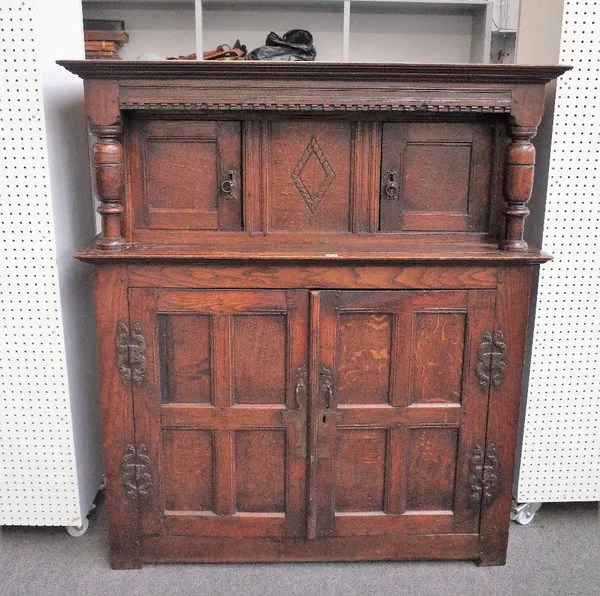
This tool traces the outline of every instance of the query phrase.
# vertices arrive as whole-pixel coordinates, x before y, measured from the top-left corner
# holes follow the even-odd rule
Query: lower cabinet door
[[[304,536],[306,524],[306,473],[308,292],[299,291],[228,291],[131,289],[129,294],[131,327],[142,331],[145,338],[146,377],[133,387],[137,452],[143,454],[149,473],[139,494],[140,533],[144,536],[285,537]]]
[[[319,313],[319,361],[318,398],[313,405],[312,446],[317,456],[317,464],[310,480],[315,502],[309,513],[309,534],[315,537],[339,536],[478,533],[489,388],[477,376],[478,349],[485,331],[492,329],[495,304],[495,291],[314,291],[312,301]]]

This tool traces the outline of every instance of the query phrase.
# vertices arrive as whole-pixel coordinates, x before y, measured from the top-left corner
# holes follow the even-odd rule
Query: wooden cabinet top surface
[[[511,84],[546,83],[556,78],[572,67],[561,65],[470,64],[371,63],[301,62],[266,62],[244,61],[221,62],[203,61],[144,61],[67,60],[57,62],[68,70],[84,79],[200,79],[204,78],[235,79],[255,78],[270,79],[305,78],[311,80],[339,80],[358,81],[375,80],[388,82],[421,81],[429,80],[444,84],[451,83],[477,82]]]

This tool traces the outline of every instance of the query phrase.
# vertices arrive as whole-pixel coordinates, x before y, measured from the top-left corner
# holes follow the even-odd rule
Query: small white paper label
[[[339,256],[338,253],[326,253],[326,257],[334,258]]]

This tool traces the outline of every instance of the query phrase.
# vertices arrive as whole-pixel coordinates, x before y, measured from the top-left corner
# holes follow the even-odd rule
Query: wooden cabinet
[[[75,256],[94,265],[111,559],[114,568],[138,567],[147,562],[306,561],[440,559],[471,559],[485,565],[503,564],[505,557],[532,267],[549,259],[522,238],[536,157],[531,142],[542,114],[544,84],[564,71],[562,67],[290,64],[84,62],[62,63],[85,79],[102,234]]]

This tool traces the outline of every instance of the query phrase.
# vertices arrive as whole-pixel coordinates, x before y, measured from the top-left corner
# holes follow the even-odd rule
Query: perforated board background
[[[36,31],[35,6],[29,1],[2,0],[0,8],[0,199],[0,385],[2,393],[0,419],[0,525],[68,525],[78,521],[80,513],[67,382],[63,332],[59,299],[42,96],[36,60],[35,41]]]
[[[575,501],[600,501],[600,374],[598,370],[600,333],[600,109],[600,1],[565,0],[560,62],[575,65],[575,70],[560,78],[558,82],[544,236],[544,250],[554,255],[554,261],[542,267],[533,342],[533,353],[516,498],[520,502]]]

